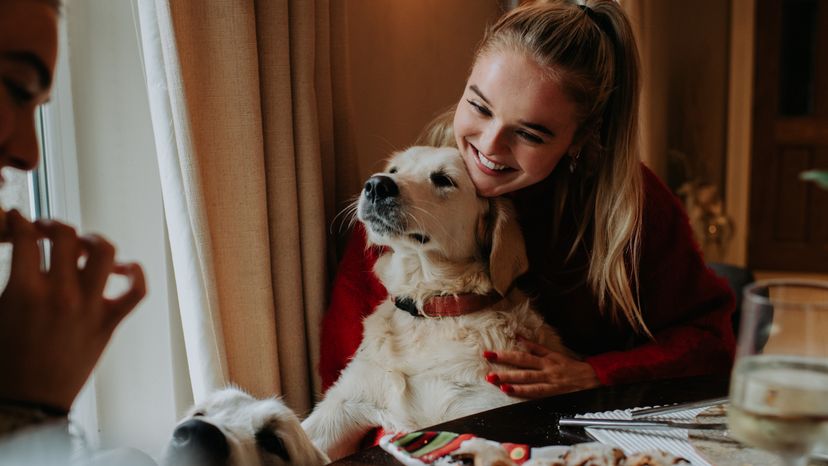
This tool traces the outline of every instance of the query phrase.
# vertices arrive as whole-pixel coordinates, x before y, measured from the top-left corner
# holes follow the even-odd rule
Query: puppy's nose
[[[219,461],[228,459],[230,452],[226,437],[219,428],[212,424],[198,419],[190,419],[177,427],[174,432],[170,447],[180,451],[185,451],[212,460]]]
[[[390,177],[382,175],[375,175],[368,179],[364,187],[364,193],[368,200],[374,201],[387,198],[392,198],[399,195],[399,190],[397,184]]]

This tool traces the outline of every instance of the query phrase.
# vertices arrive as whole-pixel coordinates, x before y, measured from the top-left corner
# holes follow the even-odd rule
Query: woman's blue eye
[[[477,103],[472,100],[467,100],[468,103],[479,113],[483,115],[488,117],[492,115],[490,110],[487,108]]]
[[[12,79],[4,78],[3,83],[6,88],[13,99],[19,104],[24,104],[29,102],[34,99],[34,95],[24,88],[16,83]]]

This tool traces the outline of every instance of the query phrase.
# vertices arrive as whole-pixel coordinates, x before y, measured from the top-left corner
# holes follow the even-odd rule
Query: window
[[[18,209],[25,217],[32,219],[48,217],[48,202],[43,195],[45,191],[45,172],[41,164],[35,172],[24,172],[11,168],[6,168],[3,173],[5,184],[0,191],[0,204],[4,210]],[[1,244],[0,249],[0,286],[4,289],[7,282],[10,269],[12,248],[9,244]],[[42,129],[42,110],[38,110],[36,126],[38,137],[41,141],[41,160],[43,160]]]

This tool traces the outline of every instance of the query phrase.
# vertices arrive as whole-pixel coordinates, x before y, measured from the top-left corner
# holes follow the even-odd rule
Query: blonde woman
[[[566,345],[583,357],[572,359],[527,341],[528,352],[484,352],[481,356],[511,368],[488,373],[487,380],[505,392],[519,397],[536,398],[608,384],[728,371],[733,360],[734,338],[730,321],[734,303],[730,289],[705,266],[679,202],[653,174],[640,163],[638,147],[639,63],[629,21],[617,3],[609,0],[589,0],[582,6],[562,1],[527,4],[507,13],[487,31],[456,109],[427,128],[421,143],[457,145],[480,195],[512,197],[517,207],[530,259],[530,270],[518,284],[532,296],[547,322],[558,329]],[[365,248],[364,232],[357,228],[341,264],[328,313],[323,322],[320,370],[325,387],[332,384],[361,340],[361,320],[387,295],[371,272],[375,255]]]

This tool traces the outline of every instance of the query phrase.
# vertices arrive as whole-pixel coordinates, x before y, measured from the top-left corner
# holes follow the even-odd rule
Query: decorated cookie
[[[476,437],[470,434],[458,434],[450,432],[425,431],[403,434],[385,435],[380,441],[380,446],[390,453],[397,459],[406,465],[417,466],[433,464],[437,464],[436,461],[445,458],[450,460],[452,454],[456,453],[462,443]],[[453,464],[444,462],[441,464]]]
[[[452,456],[453,459],[462,461],[462,464],[472,464],[475,466],[506,466],[523,465],[530,457],[532,453],[530,448],[526,444],[501,443],[479,438],[472,438],[462,443],[460,447]]]
[[[450,432],[424,431],[410,433],[385,435],[380,441],[380,446],[405,465],[414,466],[622,466],[665,466],[689,464],[686,459],[661,451],[647,451],[627,456],[621,449],[597,442],[583,443],[570,446],[552,446],[532,448],[525,444],[501,443],[477,437],[471,434],[459,434]]]

